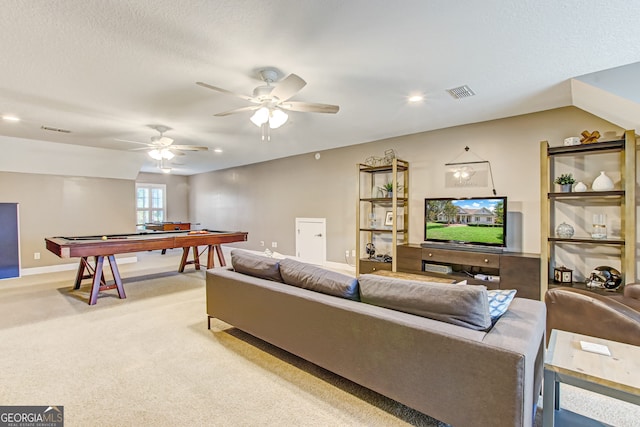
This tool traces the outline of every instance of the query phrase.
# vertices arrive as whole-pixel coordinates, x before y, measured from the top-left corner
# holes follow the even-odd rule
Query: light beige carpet
[[[101,293],[96,306],[87,305],[88,284],[78,291],[71,291],[74,271],[0,281],[0,405],[64,405],[66,426],[339,426],[437,426],[442,425],[427,416],[341,378],[218,321],[213,321],[211,331],[206,326],[204,272],[175,273],[179,259],[178,251],[170,251],[165,257],[156,252],[142,254],[140,263],[120,266],[128,298],[120,301],[115,290]],[[600,397],[596,396],[596,406],[602,406]],[[605,407],[605,415],[610,415],[611,407]]]

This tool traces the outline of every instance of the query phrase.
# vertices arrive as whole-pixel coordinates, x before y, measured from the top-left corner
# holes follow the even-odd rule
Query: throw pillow
[[[359,277],[361,300],[366,303],[417,315],[477,330],[486,330],[491,327],[491,319],[489,313],[487,293],[486,287],[481,285],[453,286],[449,284],[415,281],[391,278],[372,274],[364,274]]]
[[[489,310],[492,322],[495,323],[507,310],[510,304],[514,298],[517,290],[504,290],[496,289],[487,291],[488,298],[489,304]]]
[[[359,292],[358,281],[356,278],[343,274],[325,269],[314,265],[301,262],[288,258],[280,261],[280,270],[284,283],[294,286],[348,299],[359,301]]]
[[[238,272],[256,277],[283,283],[279,268],[279,260],[241,250],[235,249],[231,251],[231,260],[234,270]]]

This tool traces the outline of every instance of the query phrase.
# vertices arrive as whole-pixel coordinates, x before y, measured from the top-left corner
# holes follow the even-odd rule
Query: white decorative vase
[[[595,191],[608,191],[613,190],[614,186],[613,181],[606,175],[604,171],[601,171],[599,176],[593,181],[592,188]]]
[[[582,182],[579,182],[575,185],[574,190],[576,192],[583,192],[587,190],[587,186]]]

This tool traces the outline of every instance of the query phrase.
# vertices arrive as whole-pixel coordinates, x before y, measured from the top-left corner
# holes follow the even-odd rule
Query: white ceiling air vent
[[[453,98],[457,99],[469,97],[475,95],[475,92],[474,92],[466,85],[458,87],[452,89],[448,89],[447,91]]]
[[[48,131],[58,132],[63,133],[71,133],[71,131],[66,129],[56,128],[43,125],[42,124],[41,129]]]

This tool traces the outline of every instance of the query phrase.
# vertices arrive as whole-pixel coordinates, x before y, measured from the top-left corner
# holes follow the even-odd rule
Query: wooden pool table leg
[[[194,264],[196,270],[200,270],[200,254],[198,250],[198,246],[194,246],[190,247],[183,247],[183,253],[178,271],[182,273],[186,265]],[[190,248],[193,253],[193,261],[187,261],[189,254]]]
[[[101,255],[96,257],[96,264],[94,272],[91,293],[89,301],[89,305],[95,305],[97,301],[97,297],[101,286],[102,272],[104,261],[104,256]]]
[[[88,278],[84,275],[85,270],[87,267],[87,257],[82,257],[80,260],[78,269],[74,286],[75,291],[76,290],[80,289],[81,283],[84,278]]]
[[[118,293],[120,299],[126,298],[126,296],[121,278],[114,255],[109,255],[108,258],[110,267]]]
[[[195,264],[195,268],[196,270],[200,270],[200,260],[197,246],[193,246],[193,256],[194,258],[193,263]]]
[[[187,263],[187,260],[189,252],[190,247],[183,247],[183,253],[178,271],[182,273]]]
[[[92,278],[94,277],[95,267],[88,262],[88,257],[82,257],[80,260],[74,288],[76,290],[80,289],[82,280]],[[106,286],[106,281],[103,275],[101,279],[101,284],[103,287]],[[94,257],[96,264],[97,262],[97,257]]]
[[[93,270],[93,278],[90,297],[89,301],[89,305],[94,305],[96,304],[99,291],[117,288],[118,292],[119,298],[124,299],[126,296],[121,278],[114,255],[107,255],[107,257],[114,280],[114,285],[107,285],[103,274],[104,260],[104,256],[100,255],[95,257],[96,263],[94,268],[90,265],[85,257],[82,258],[76,281],[76,289],[79,289],[79,281],[86,277],[83,274],[86,267],[89,271]]]
[[[214,245],[217,256],[219,262],[221,267],[222,267],[226,266],[226,264],[223,252],[221,248],[221,245],[217,244],[215,245]]]

